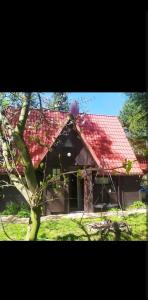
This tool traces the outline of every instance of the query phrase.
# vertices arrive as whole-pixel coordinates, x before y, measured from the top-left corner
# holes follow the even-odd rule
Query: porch
[[[46,205],[45,214],[64,213],[84,212],[88,213],[91,212],[97,212],[111,208],[120,207],[119,202],[119,191],[113,191],[113,187],[109,181],[104,187],[101,182],[99,185],[95,182],[95,173],[88,169],[86,170],[82,170],[82,175],[78,177],[79,170],[75,171],[67,172],[67,180],[66,185],[61,181],[59,185],[59,182],[56,191],[50,186],[46,191],[45,200],[46,198]]]

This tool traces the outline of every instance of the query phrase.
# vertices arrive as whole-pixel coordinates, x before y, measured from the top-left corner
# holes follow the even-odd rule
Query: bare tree
[[[31,213],[30,212],[30,217],[26,239],[31,241],[36,240],[40,224],[41,211],[43,190],[44,190],[46,183],[38,183],[37,177],[31,158],[28,148],[24,140],[23,136],[27,119],[31,105],[32,95],[31,93],[21,93],[20,110],[19,117],[14,127],[12,125],[8,117],[7,109],[0,109],[0,134],[1,140],[2,154],[4,161],[5,168],[7,169],[7,173],[11,182],[23,196],[29,205]],[[16,152],[20,153],[19,154],[19,160],[23,168],[23,173],[24,177],[19,173],[16,162]],[[14,148],[16,149],[15,154],[13,154]]]

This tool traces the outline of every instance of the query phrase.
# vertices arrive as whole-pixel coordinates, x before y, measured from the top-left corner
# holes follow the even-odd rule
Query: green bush
[[[29,217],[30,215],[30,211],[28,210],[20,210],[19,212],[18,210],[17,217]]]
[[[27,203],[21,203],[23,202],[17,203],[19,202],[14,202],[10,201],[10,202],[6,204],[5,208],[1,213],[1,214],[6,215],[17,215],[19,217],[29,217],[30,213],[29,206],[28,207]]]
[[[144,208],[147,206],[141,201],[135,201],[132,205],[128,206],[128,209],[135,209],[140,208]]]
[[[5,208],[2,212],[2,214],[7,215],[16,215],[19,209],[19,207],[18,203],[12,202],[10,202],[6,204]]]
[[[119,211],[122,209],[118,208],[109,208],[108,211],[114,211],[112,212],[116,211],[114,212]]]

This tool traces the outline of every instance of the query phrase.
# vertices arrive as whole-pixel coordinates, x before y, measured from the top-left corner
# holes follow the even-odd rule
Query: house
[[[32,109],[29,113],[24,134],[24,138],[27,145],[35,168],[39,179],[42,179],[44,169],[45,175],[57,176],[58,180],[49,185],[44,194],[44,214],[57,213],[66,213],[74,211],[83,211],[90,212],[110,206],[120,206],[124,207],[139,199],[139,190],[140,182],[143,172],[123,129],[118,117],[114,116],[87,114],[79,114],[74,121],[69,113],[47,110],[42,113],[37,109]],[[9,200],[11,196],[15,199],[23,197],[13,188],[5,190],[5,200]],[[128,161],[132,162],[131,171],[127,173],[125,167]],[[12,122],[14,124],[20,111],[15,111],[15,116],[12,112]],[[1,170],[1,177],[7,176]]]

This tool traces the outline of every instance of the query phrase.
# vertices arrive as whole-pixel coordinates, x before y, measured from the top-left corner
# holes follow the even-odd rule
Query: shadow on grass
[[[66,234],[68,235],[61,236],[57,236],[57,239],[55,240],[60,241],[76,241],[81,240],[81,237],[83,236],[78,236],[74,234]]]
[[[81,229],[81,233],[77,233],[77,235],[73,233],[68,233],[64,235],[58,235],[58,236],[54,238],[54,240],[59,241],[102,241],[119,241],[130,240],[132,239],[132,235],[127,232],[123,232],[120,230],[118,222],[114,222],[114,232],[109,231],[105,229],[105,230],[93,232],[88,232],[86,224],[85,225],[81,222],[77,220],[71,220]],[[42,233],[40,236],[41,240],[42,239],[48,240],[47,239],[46,233]]]
[[[118,234],[116,235],[112,233],[112,234],[108,232],[103,232],[99,233],[93,233],[89,235],[89,239],[87,235],[83,234],[82,235],[78,235],[72,234],[72,233],[61,236],[57,236],[54,240],[59,241],[94,241],[92,240],[99,241],[111,241],[109,240],[116,241],[125,241],[129,240],[130,241],[132,239],[131,236],[126,233],[123,233],[119,235]],[[46,236],[44,234],[40,236],[39,240],[48,240]],[[137,235],[137,240],[139,239]],[[135,238],[136,240],[136,236],[134,236]]]

